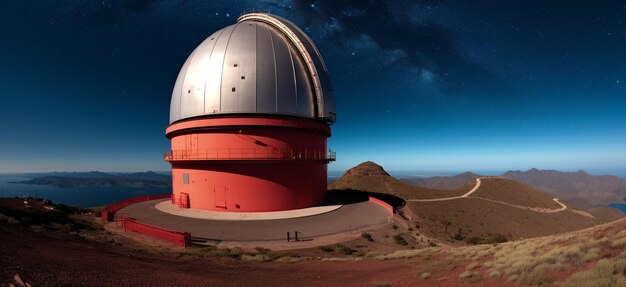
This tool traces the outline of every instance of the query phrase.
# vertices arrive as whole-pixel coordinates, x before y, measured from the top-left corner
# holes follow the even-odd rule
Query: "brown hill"
[[[576,172],[561,172],[553,170],[539,170],[534,168],[524,172],[520,171],[509,171],[501,176],[512,179],[532,186],[542,191],[571,202],[583,208],[588,208],[605,205],[614,202],[621,202],[622,198],[626,197],[626,180],[613,176],[593,176],[581,170]]]
[[[449,190],[456,190],[462,188],[468,182],[476,178],[480,177],[480,175],[470,172],[466,172],[457,175],[449,176],[422,177],[420,178],[411,178],[403,179],[403,181],[410,184],[410,185],[424,187],[432,189]]]
[[[329,185],[329,189],[333,190],[356,190],[389,194],[406,199],[423,198],[435,198],[461,195],[472,187],[464,187],[461,189],[450,191],[440,190],[436,190],[425,188],[412,186],[391,176],[379,165],[370,161],[366,161],[350,169],[339,179]]]
[[[609,215],[596,218],[565,201],[567,208],[563,210],[561,205],[553,200],[553,196],[546,194],[526,185],[506,178],[482,177],[480,186],[467,197],[461,197],[476,186],[478,180],[472,179],[459,189],[445,191],[413,186],[392,177],[380,166],[372,162],[365,162],[349,170],[341,178],[331,185],[331,189],[346,189],[385,193],[401,197],[408,201],[405,209],[400,211],[408,220],[410,226],[420,226],[419,232],[440,239],[454,242],[453,238],[479,238],[486,239],[498,234],[510,239],[533,237],[555,234],[587,228],[613,218]]]
[[[620,219],[626,217],[626,214],[614,208],[605,206],[600,206],[602,207],[597,207],[586,210],[587,212],[603,222],[608,222]]]
[[[496,235],[504,235],[508,240],[523,238],[543,236],[562,233],[590,227],[611,220],[610,216],[596,218],[566,203],[568,209],[562,210],[562,206],[554,201],[552,197],[529,186],[504,178],[482,177],[480,187],[468,197],[441,201],[408,201],[408,207],[417,220],[416,225],[426,227],[423,232],[440,239],[451,241],[472,238],[479,241],[488,240]]]
[[[549,213],[541,213],[529,209],[517,208],[502,204],[472,197],[453,200],[432,202],[419,202],[411,201],[406,204],[415,216],[415,224],[422,227],[421,231],[440,239],[451,241],[456,235],[458,239],[478,238],[486,239],[498,234],[502,234],[509,240],[550,235],[587,228],[602,223],[599,219],[586,216],[569,209],[561,212]]]
[[[531,187],[509,179],[501,178],[483,178],[481,181],[481,186],[470,196],[475,197],[485,198],[497,201],[505,202],[510,204],[534,208],[556,209],[562,207],[554,201],[552,197]]]

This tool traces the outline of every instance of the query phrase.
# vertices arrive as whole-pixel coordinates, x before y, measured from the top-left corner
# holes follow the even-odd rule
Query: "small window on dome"
[[[244,78],[245,80],[245,76],[241,76],[242,81]]]
[[[238,67],[238,64],[234,64],[234,67]]]
[[[234,87],[232,87],[232,92],[235,92],[236,90],[236,88]]]

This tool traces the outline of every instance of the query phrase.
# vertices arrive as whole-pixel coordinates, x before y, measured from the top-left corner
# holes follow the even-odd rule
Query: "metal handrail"
[[[336,161],[336,153],[332,151],[325,152],[320,149],[279,149],[271,148],[267,149],[249,148],[216,148],[214,149],[171,150],[164,153],[164,160],[168,161],[191,160],[311,160]]]

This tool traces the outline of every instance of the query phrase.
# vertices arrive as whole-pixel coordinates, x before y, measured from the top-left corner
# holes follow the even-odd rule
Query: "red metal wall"
[[[188,194],[189,207],[197,209],[244,212],[285,210],[309,207],[317,204],[324,199],[326,193],[327,175],[326,140],[331,134],[328,125],[311,120],[299,119],[236,118],[218,118],[187,121],[171,125],[166,131],[172,145],[172,156],[169,160],[172,164],[173,193],[175,204],[180,200],[182,192]]]
[[[125,218],[121,220],[124,231],[133,231],[152,237],[162,240],[170,242],[182,247],[186,247],[192,244],[191,238],[191,234],[186,232],[181,232],[169,230],[143,223],[131,218]]]

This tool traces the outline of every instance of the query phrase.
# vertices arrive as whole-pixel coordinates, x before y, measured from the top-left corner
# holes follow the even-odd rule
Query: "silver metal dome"
[[[240,16],[237,24],[226,27],[212,34],[195,49],[185,62],[179,74],[172,94],[170,110],[170,123],[192,117],[229,114],[276,114],[297,116],[324,120],[332,124],[335,120],[335,106],[327,69],[317,49],[308,36],[292,23],[280,17],[263,13],[251,13]]]

